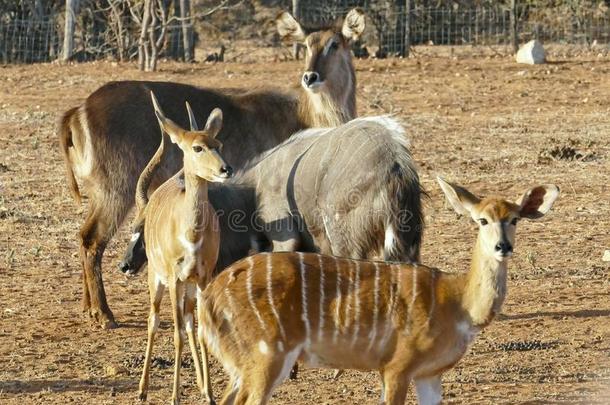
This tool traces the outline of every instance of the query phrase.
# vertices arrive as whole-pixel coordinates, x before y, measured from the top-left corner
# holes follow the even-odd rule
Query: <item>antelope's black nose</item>
[[[220,172],[228,178],[232,177],[233,173],[233,168],[230,166],[226,165],[221,167]]]
[[[506,254],[513,251],[513,249],[512,245],[508,242],[500,242],[495,246],[495,250],[502,253],[502,254]]]
[[[303,83],[308,87],[319,80],[319,75],[318,73],[314,71],[315,72],[305,72],[303,75]]]

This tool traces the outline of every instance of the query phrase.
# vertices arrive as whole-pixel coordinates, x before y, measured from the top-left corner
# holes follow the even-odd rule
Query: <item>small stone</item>
[[[605,250],[604,255],[603,253],[602,261],[606,262],[610,262],[610,250]]]
[[[546,62],[545,51],[541,43],[537,40],[533,40],[521,46],[517,53],[516,58],[517,63],[530,64],[541,64]]]

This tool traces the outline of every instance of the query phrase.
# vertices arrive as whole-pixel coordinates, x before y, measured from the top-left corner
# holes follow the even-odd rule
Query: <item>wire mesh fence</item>
[[[376,50],[377,56],[403,55],[408,45],[507,45],[511,43],[511,12],[507,6],[497,6],[470,8],[414,8],[410,10],[399,6],[387,7],[387,2],[367,2],[365,9],[369,27],[363,41],[366,46]],[[610,11],[597,9],[585,10],[557,10],[545,8],[519,7],[515,12],[518,41],[522,43],[534,38],[542,41],[573,44],[591,44],[594,40],[599,44],[610,44]],[[47,62],[57,59],[60,55],[63,38],[62,20],[60,15],[47,15],[44,19],[0,21],[0,63],[24,63]],[[124,24],[126,28],[120,35],[120,42],[110,23],[101,28],[94,24],[77,28],[75,59],[80,60],[91,60],[111,57],[131,59],[137,57],[138,33],[132,22],[127,19]],[[302,2],[298,15],[304,26],[314,28],[328,25],[348,12],[350,7],[334,6],[332,2],[317,4]],[[182,32],[188,32],[195,37],[197,29],[185,30],[179,24],[168,27],[161,56],[179,60],[184,56]]]

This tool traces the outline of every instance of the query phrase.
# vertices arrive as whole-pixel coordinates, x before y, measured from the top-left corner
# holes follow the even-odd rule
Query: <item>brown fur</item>
[[[184,153],[184,170],[165,182],[152,194],[147,206],[145,229],[147,244],[146,248],[149,259],[148,281],[150,293],[150,313],[148,321],[148,341],[140,386],[140,400],[147,397],[153,342],[159,323],[159,309],[165,288],[169,287],[174,323],[175,367],[172,401],[178,405],[180,397],[180,370],[184,331],[186,330],[195,366],[200,392],[212,400],[207,362],[207,352],[201,333],[198,340],[203,358],[203,371],[194,333],[195,304],[210,280],[217,261],[220,237],[217,217],[207,198],[208,181],[224,181],[231,172],[218,152],[221,144],[214,139],[220,128],[222,117],[220,110],[213,110],[204,131],[185,131],[166,119],[155,103],[155,109],[163,129]],[[166,143],[164,134],[160,148]],[[184,183],[179,178],[184,174]]]
[[[382,403],[395,405],[403,404],[409,383],[414,380],[420,404],[438,404],[442,401],[441,374],[456,364],[465,353],[476,334],[490,322],[499,311],[506,293],[506,259],[499,260],[486,246],[497,243],[500,237],[488,232],[486,226],[511,223],[513,219],[523,216],[527,201],[519,205],[496,199],[479,200],[470,194],[466,195],[439,179],[445,193],[455,193],[455,203],[476,217],[485,216],[488,225],[482,224],[473,253],[471,270],[465,273],[452,274],[422,265],[363,261],[306,253],[283,253],[261,254],[241,260],[228,268],[215,279],[204,292],[204,333],[211,352],[221,361],[231,378],[222,403],[266,403],[274,388],[285,378],[296,357],[313,366],[380,371],[383,386]],[[544,186],[548,191],[541,214],[547,212],[559,194],[556,186]],[[508,241],[514,244],[514,231]],[[535,202],[536,210],[544,204]]]
[[[176,83],[127,81],[108,83],[90,95],[83,105],[64,114],[59,129],[62,152],[68,166],[68,179],[71,191],[77,190],[74,167],[71,156],[84,153],[76,147],[69,148],[69,136],[82,139],[90,148],[89,162],[92,170],[80,177],[82,190],[89,198],[88,214],[80,231],[84,286],[83,308],[104,327],[115,327],[114,317],[107,304],[102,281],[101,262],[107,244],[123,221],[129,209],[133,206],[137,180],[154,153],[160,137],[148,95],[150,91],[155,91],[166,114],[180,125],[186,126],[188,122],[183,106],[186,101],[190,102],[199,118],[206,116],[217,106],[223,110],[228,123],[218,136],[225,146],[223,154],[228,162],[238,168],[254,156],[278,144],[300,129],[318,125],[332,125],[353,118],[356,112],[355,101],[355,76],[347,41],[344,47],[326,58],[336,61],[327,65],[333,68],[333,75],[327,75],[328,85],[315,94],[301,87],[287,92],[263,89],[239,94],[234,91],[203,89]],[[146,181],[152,190],[174,174],[180,167],[181,155],[177,148],[171,146],[164,154],[164,160],[150,170],[151,179]],[[85,119],[86,123],[78,122],[78,113]]]

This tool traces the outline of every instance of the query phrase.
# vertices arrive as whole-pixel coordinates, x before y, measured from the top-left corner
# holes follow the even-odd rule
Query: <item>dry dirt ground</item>
[[[451,403],[610,403],[610,332],[609,265],[600,259],[610,243],[610,58],[594,54],[568,58],[556,57],[554,63],[532,67],[517,65],[506,57],[435,56],[422,52],[408,60],[357,61],[359,114],[393,113],[405,121],[422,180],[431,197],[426,203],[427,224],[422,261],[452,271],[466,271],[476,227],[464,218],[459,219],[445,204],[434,179],[440,173],[480,194],[496,193],[513,198],[535,183],[556,183],[563,192],[551,214],[541,221],[520,223],[516,255],[510,267],[509,293],[501,316],[478,337],[469,354],[444,377],[445,401]],[[270,82],[283,87],[299,80],[300,62],[203,64],[189,65],[163,63],[159,73],[142,74],[134,66],[102,62],[64,66],[52,64],[0,67],[0,400],[4,404],[43,403],[134,403],[146,339],[147,292],[145,275],[127,279],[116,268],[128,235],[123,228],[106,253],[104,276],[109,302],[122,327],[108,332],[94,328],[80,312],[81,280],[76,237],[83,215],[83,207],[77,207],[68,194],[55,131],[55,118],[108,80],[131,79],[171,80],[199,85],[249,88]],[[352,371],[332,382],[330,370],[303,370],[298,381],[286,381],[275,393],[271,403],[336,404],[375,404],[381,388],[377,374]],[[167,403],[171,394],[172,326],[166,297],[156,348],[149,403]],[[195,388],[194,371],[186,353],[182,395],[185,404],[202,402]],[[214,362],[213,377],[217,397],[227,379]]]

